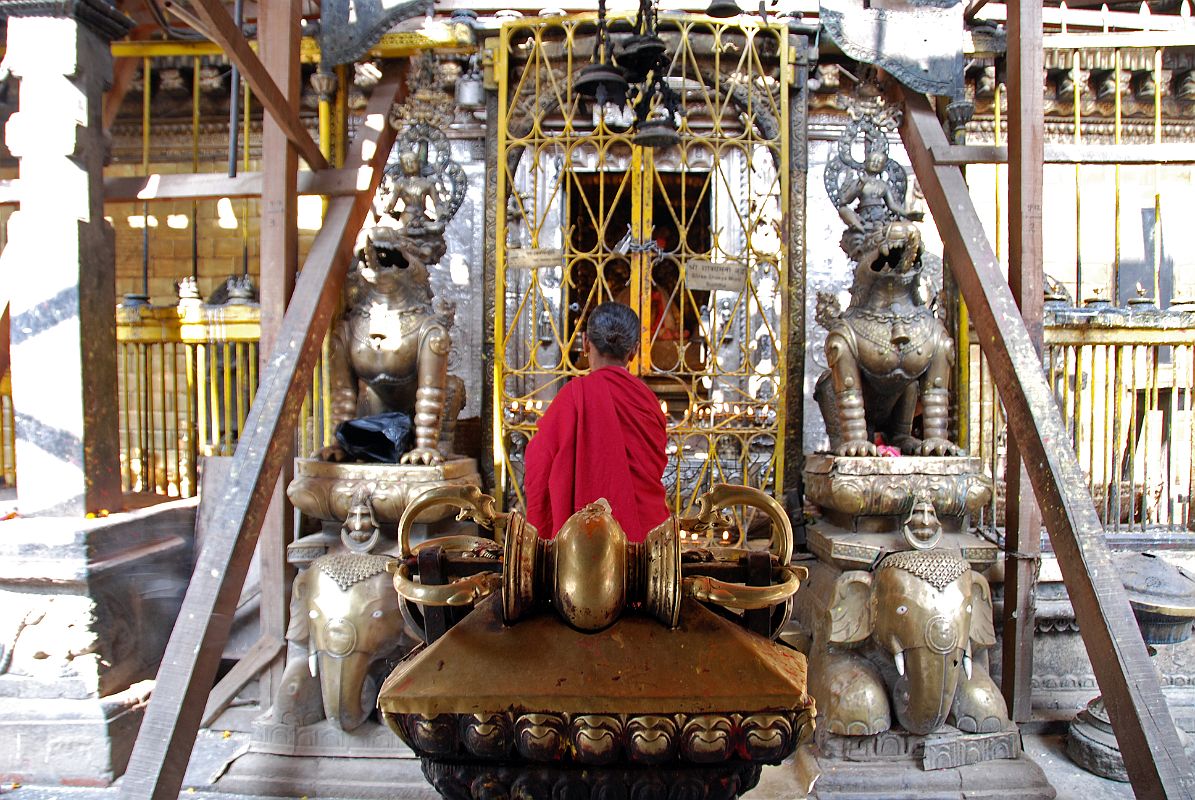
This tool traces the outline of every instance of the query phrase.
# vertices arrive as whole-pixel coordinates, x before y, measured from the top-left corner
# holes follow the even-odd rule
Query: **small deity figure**
[[[410,236],[442,233],[448,216],[442,198],[434,180],[422,175],[419,157],[414,151],[402,152],[399,158],[399,165],[402,173],[400,177],[388,178],[388,187],[380,205],[380,216],[388,216],[394,220],[394,226],[397,230]],[[400,200],[404,206],[396,215],[395,210]],[[432,207],[432,214],[428,210],[429,200]]]
[[[840,217],[848,226],[841,243],[843,250],[857,262],[862,254],[866,240],[876,235],[884,226],[895,220],[921,221],[923,214],[907,208],[898,200],[896,192],[897,183],[903,191],[903,168],[888,159],[886,149],[872,146],[870,142],[862,171],[858,171],[842,185],[836,205]],[[900,170],[900,181],[893,178],[893,170]]]
[[[906,209],[895,197],[892,185],[881,176],[887,166],[887,156],[883,150],[873,149],[867,156],[864,164],[865,172],[857,175],[844,186],[838,207],[839,215],[854,231],[867,232],[888,220],[885,209],[891,214],[904,219],[920,220],[921,213]],[[858,209],[853,209],[850,204],[858,200]]]

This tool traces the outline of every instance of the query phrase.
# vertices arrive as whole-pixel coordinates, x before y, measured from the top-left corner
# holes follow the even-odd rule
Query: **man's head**
[[[637,352],[641,334],[639,318],[631,308],[621,303],[613,302],[606,302],[597,306],[589,315],[585,331],[586,341],[591,364],[596,367],[614,363],[625,365]]]

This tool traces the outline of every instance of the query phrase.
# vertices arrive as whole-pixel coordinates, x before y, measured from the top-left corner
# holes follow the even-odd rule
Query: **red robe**
[[[528,521],[535,526],[541,538],[553,538],[569,516],[582,507],[604,496],[631,543],[643,541],[648,531],[669,517],[666,496],[661,480],[666,464],[666,422],[656,397],[642,381],[620,366],[606,366],[569,382],[560,391],[539,422],[537,432],[526,449],[524,486]]]

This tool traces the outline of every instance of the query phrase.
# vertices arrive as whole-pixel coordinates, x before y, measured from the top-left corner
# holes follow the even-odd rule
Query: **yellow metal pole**
[[[1160,186],[1160,165],[1154,164],[1154,208],[1155,212],[1153,245],[1154,257],[1153,296],[1154,302],[1161,304],[1160,289],[1160,274],[1162,267],[1162,217]],[[1154,52],[1154,144],[1161,144],[1163,79],[1162,72],[1162,48],[1157,48]]]
[[[347,104],[348,82],[348,65],[341,64],[336,66],[336,72],[338,83],[335,111],[334,165],[339,168],[344,166],[347,143]]]
[[[636,249],[630,256],[630,286],[636,289],[629,294],[631,304],[641,321],[641,340],[639,350],[629,366],[632,374],[643,375],[650,371],[651,365],[650,351],[653,322],[651,318],[651,278],[647,252]],[[650,235],[651,225],[650,199],[652,192],[651,178],[644,173],[650,169],[651,157],[646,148],[632,145],[630,170],[632,207],[631,215],[632,237],[638,242],[645,242]],[[604,193],[605,185],[604,180],[600,185]],[[600,124],[606,126],[604,120]]]
[[[244,98],[242,133],[243,170],[247,172],[250,168],[251,96],[252,92],[247,80],[242,83]],[[249,232],[248,228],[249,208],[249,199],[245,198],[242,202],[241,226],[242,248],[242,275],[247,277],[249,258]]]
[[[788,82],[794,75],[795,65],[789,63],[790,50],[787,33],[777,32],[780,42],[780,66],[782,81],[780,118],[782,127],[780,164],[785,166],[780,170],[780,193],[781,219],[786,221],[791,218],[790,185],[792,178],[788,167],[791,163],[790,146],[790,92]],[[777,415],[775,475],[774,491],[777,498],[784,498],[784,485],[786,441],[788,405],[786,393],[782,391],[777,393]],[[773,344],[780,386],[788,386],[788,355],[786,347],[789,340],[782,336],[776,336]],[[788,248],[782,248],[777,254],[780,287],[789,286],[788,278],[792,255]],[[789,321],[791,299],[785,290],[781,293],[782,303],[780,320]]]
[[[200,80],[201,58],[197,55],[193,60],[192,113],[192,172],[197,174],[199,165],[200,92]],[[197,224],[198,202],[193,200],[191,204],[191,241],[192,277],[198,279],[198,235]]]
[[[499,116],[497,149],[498,159],[495,212],[495,222],[498,235],[494,256],[495,268],[494,362],[493,367],[493,400],[490,411],[492,418],[492,441],[497,501],[499,510],[504,508],[508,480],[503,411],[505,342],[506,287],[505,283],[506,249],[503,233],[506,229],[506,214],[507,172],[503,161],[506,151],[506,121],[508,110],[507,49],[509,45],[509,28],[503,25],[495,55],[494,73],[498,80],[498,96],[497,111]]]
[[[1119,305],[1120,300],[1119,289],[1119,280],[1121,260],[1121,167],[1117,162],[1114,168],[1114,258],[1109,295],[1114,305]],[[1116,49],[1115,54],[1115,66],[1114,75],[1115,85],[1114,108],[1114,144],[1118,145],[1122,144],[1122,97],[1121,92],[1122,60],[1121,49]],[[1082,298],[1077,297],[1076,301],[1081,302]]]
[[[148,176],[149,172],[150,154],[151,94],[151,88],[152,68],[150,59],[146,56],[143,61],[142,146],[142,174]],[[142,234],[142,293],[149,298],[149,220],[148,201],[143,201],[142,210],[142,219],[143,223]]]
[[[1075,296],[1077,302],[1081,301],[1083,283],[1081,245],[1081,203],[1080,180],[1080,164],[1075,164],[1075,239],[1076,287]],[[1072,54],[1073,112],[1074,138],[1075,145],[1081,144],[1081,89],[1080,50],[1075,50]]]

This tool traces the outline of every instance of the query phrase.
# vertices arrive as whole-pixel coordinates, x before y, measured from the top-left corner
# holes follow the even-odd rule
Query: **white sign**
[[[546,268],[559,267],[563,265],[563,250],[556,248],[511,248],[507,253],[507,267],[511,269],[526,269],[530,270]]]
[[[692,290],[725,291],[741,292],[745,284],[746,276],[746,265],[740,261],[713,262],[707,259],[689,259],[686,264],[687,286]]]

